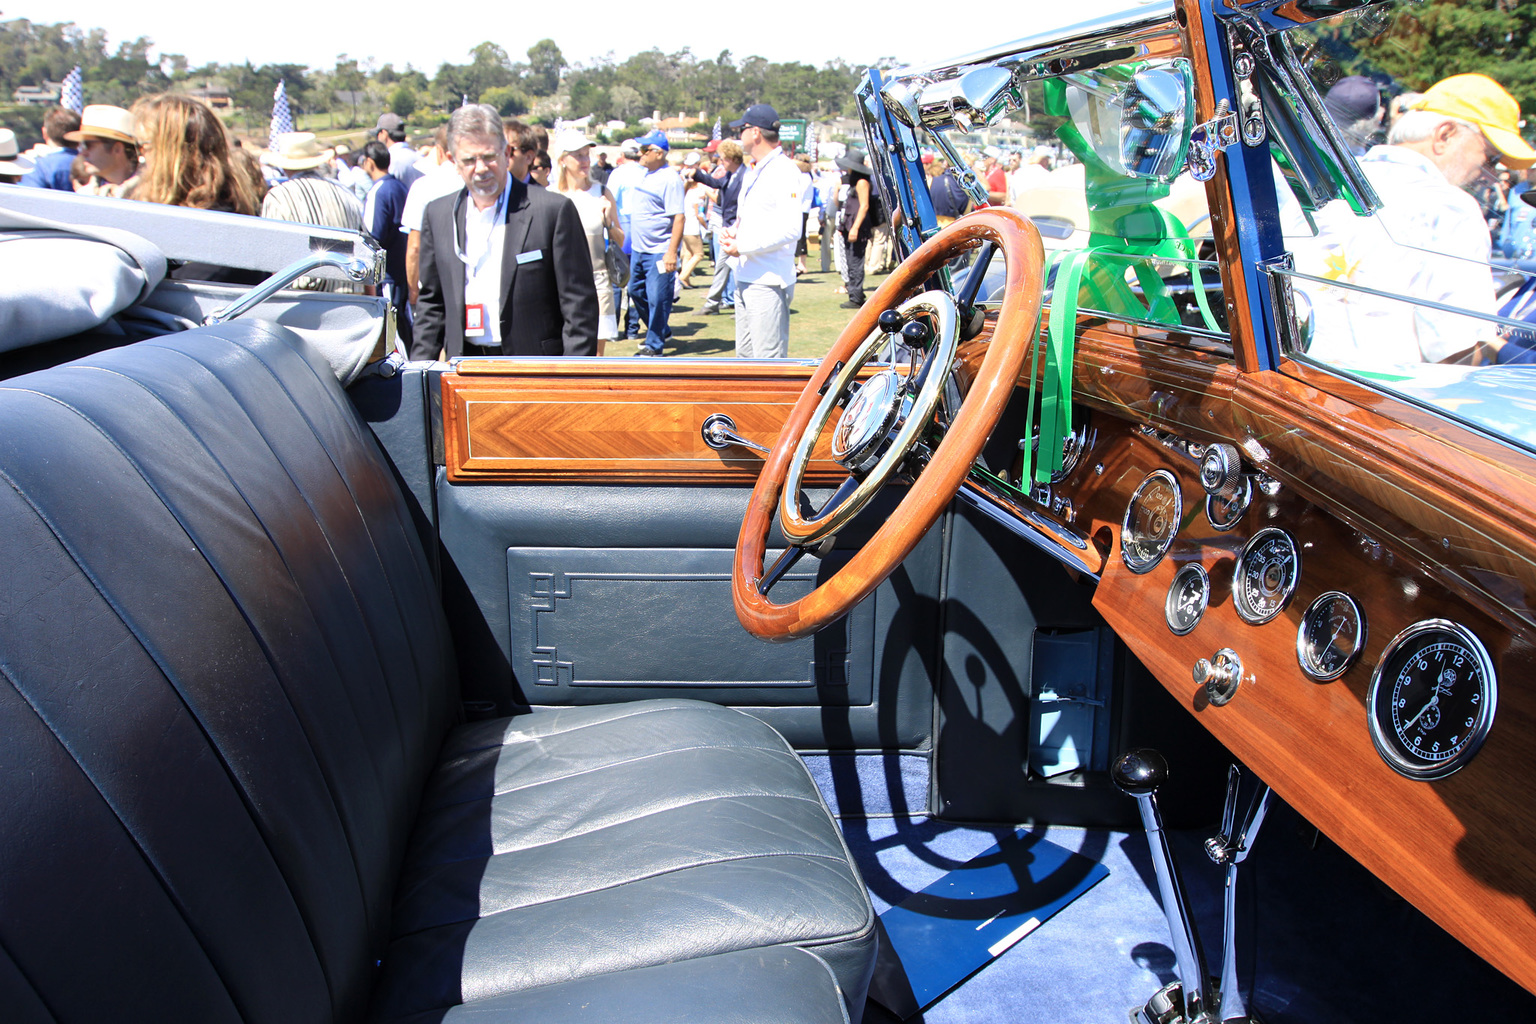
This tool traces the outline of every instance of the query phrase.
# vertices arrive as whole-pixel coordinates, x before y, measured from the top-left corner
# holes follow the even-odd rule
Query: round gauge
[[[1267,622],[1284,610],[1293,596],[1300,573],[1300,560],[1295,541],[1282,529],[1270,527],[1261,530],[1248,541],[1237,563],[1233,585],[1233,597],[1235,609],[1243,620],[1255,625]]]
[[[1182,498],[1177,482],[1168,470],[1156,470],[1143,479],[1134,492],[1129,502],[1122,525],[1121,553],[1125,566],[1138,575],[1148,572],[1160,562],[1172,544],[1182,520]]]
[[[1186,635],[1198,624],[1208,606],[1210,594],[1210,579],[1200,563],[1188,563],[1178,570],[1165,598],[1165,619],[1170,630],[1177,635]]]
[[[1374,671],[1368,697],[1369,725],[1373,743],[1391,768],[1414,779],[1442,779],[1466,765],[1483,743],[1493,723],[1497,700],[1497,683],[1490,656],[1478,638],[1463,626],[1446,620],[1430,619],[1412,625],[1389,643]]]
[[[1347,594],[1337,591],[1321,594],[1304,612],[1297,634],[1297,658],[1303,672],[1314,680],[1327,681],[1343,675],[1356,661],[1365,645],[1367,634],[1366,620],[1356,601]]]
[[[1231,495],[1208,494],[1205,503],[1205,510],[1208,521],[1215,530],[1223,532],[1231,530],[1241,522],[1251,503],[1252,489],[1251,481],[1244,477]]]

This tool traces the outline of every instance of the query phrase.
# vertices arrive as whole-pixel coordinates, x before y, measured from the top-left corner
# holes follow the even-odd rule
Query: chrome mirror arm
[[[214,311],[204,318],[202,326],[211,326],[237,318],[268,299],[306,273],[324,267],[330,267],[343,271],[351,280],[362,281],[369,276],[371,268],[365,260],[349,254],[326,252],[316,252],[291,263],[251,289],[230,305]]]

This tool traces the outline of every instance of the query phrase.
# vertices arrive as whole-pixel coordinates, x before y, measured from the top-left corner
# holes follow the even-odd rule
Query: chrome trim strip
[[[1088,550],[1087,541],[1071,534],[1052,521],[1014,503],[1006,497],[983,486],[972,477],[963,483],[956,497],[1008,529],[1016,535],[1096,582],[1102,574],[1087,563],[1079,552]]]

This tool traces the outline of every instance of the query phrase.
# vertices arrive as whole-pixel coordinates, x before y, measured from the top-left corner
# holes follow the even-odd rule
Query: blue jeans
[[[662,268],[664,254],[634,253],[631,259],[631,277],[628,288],[628,294],[639,321],[646,329],[643,345],[655,352],[661,352],[670,334],[668,323],[672,306],[675,272],[665,272]]]

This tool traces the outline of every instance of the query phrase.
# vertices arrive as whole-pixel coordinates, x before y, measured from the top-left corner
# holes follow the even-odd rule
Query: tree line
[[[386,108],[419,122],[436,120],[467,100],[492,104],[504,114],[572,118],[592,114],[598,122],[616,119],[631,123],[658,110],[668,117],[683,111],[731,118],[754,102],[771,102],[783,117],[824,118],[853,113],[853,90],[866,65],[835,61],[820,67],[797,62],[773,63],[757,55],[738,60],[728,51],[703,60],[686,48],[668,54],[656,48],[620,60],[612,54],[585,64],[570,64],[554,40],[542,39],[526,49],[524,60],[514,60],[502,45],[485,40],[470,49],[465,63],[444,62],[433,72],[407,64],[401,69],[340,53],[332,67],[317,68],[296,64],[193,64],[185,55],[163,52],[151,59],[154,42],[144,36],[109,49],[106,32],[69,23],[47,24],[20,19],[0,22],[0,105],[20,86],[61,80],[76,64],[82,68],[87,101],[128,106],[140,95],[213,85],[227,89],[233,104],[244,111],[249,131],[261,128],[279,80],[283,81],[294,114],[329,112],[349,126],[365,122]]]

